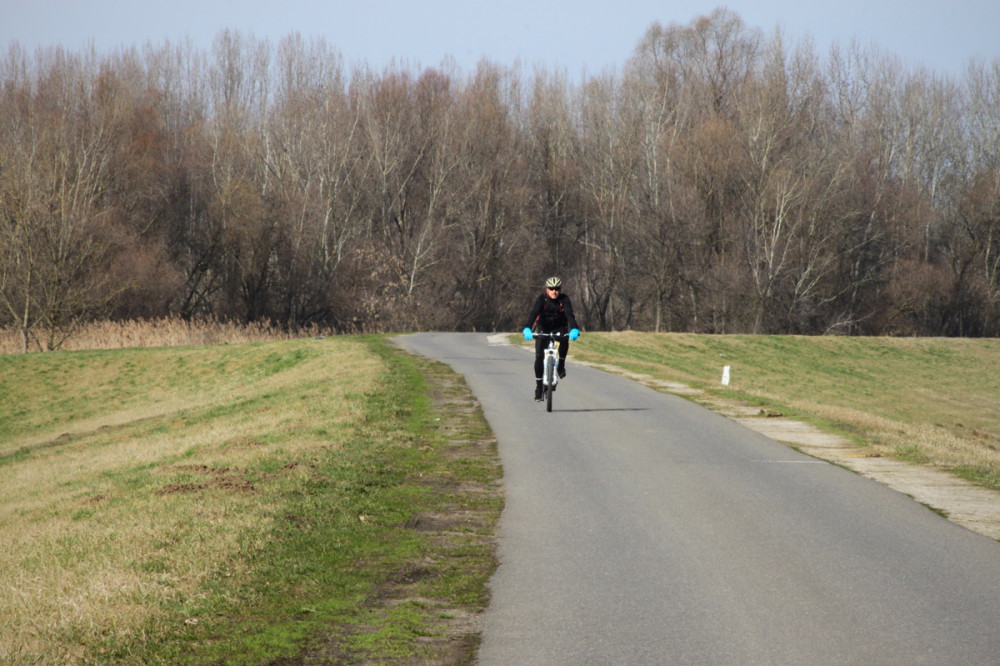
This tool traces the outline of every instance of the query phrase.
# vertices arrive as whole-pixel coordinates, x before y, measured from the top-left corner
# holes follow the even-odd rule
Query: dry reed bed
[[[120,322],[100,321],[86,324],[72,334],[61,346],[61,350],[110,349],[144,347],[187,346],[246,343],[281,340],[321,335],[325,332],[317,326],[310,326],[293,333],[284,330],[269,322],[258,322],[247,324],[220,321],[215,319],[188,320],[178,317],[132,320]],[[19,330],[4,327],[0,332],[0,354],[22,353],[22,339]],[[35,350],[39,349],[37,343],[30,346]]]

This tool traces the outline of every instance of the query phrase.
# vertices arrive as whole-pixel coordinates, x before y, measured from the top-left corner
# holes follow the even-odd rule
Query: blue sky
[[[1000,4],[997,0],[842,0],[817,3],[806,0],[732,0],[718,3],[683,0],[493,0],[147,0],[0,0],[0,44],[5,48],[14,39],[30,50],[59,44],[76,51],[93,41],[98,50],[190,39],[207,50],[219,30],[230,28],[276,41],[294,31],[306,37],[322,36],[351,64],[364,62],[380,70],[397,58],[414,67],[437,66],[447,55],[455,58],[460,69],[470,73],[483,56],[501,64],[541,65],[564,70],[572,77],[613,67],[620,71],[643,34],[652,22],[686,24],[722,5],[739,14],[748,25],[770,33],[779,26],[791,41],[810,35],[822,55],[833,42],[846,47],[855,38],[864,44],[872,43],[903,58],[906,63],[946,74],[961,75],[971,56],[990,61],[1000,57]]]

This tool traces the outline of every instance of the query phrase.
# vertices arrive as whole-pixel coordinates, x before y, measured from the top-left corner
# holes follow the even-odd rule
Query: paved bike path
[[[465,377],[498,439],[507,501],[500,525],[500,567],[491,581],[492,601],[483,618],[482,664],[893,664],[996,663],[1000,642],[1000,544],[952,524],[907,497],[833,465],[813,459],[676,396],[662,394],[625,378],[569,363],[567,380],[559,384],[552,414],[532,400],[532,356],[516,346],[491,344],[484,334],[420,334],[398,338],[404,348],[447,363]]]

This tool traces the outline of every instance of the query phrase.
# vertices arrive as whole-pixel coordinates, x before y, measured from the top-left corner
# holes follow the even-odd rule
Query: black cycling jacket
[[[571,329],[579,328],[575,319],[571,301],[567,294],[561,293],[554,299],[550,299],[544,291],[536,300],[533,306],[527,322],[523,327],[533,329],[537,326],[537,330],[544,333],[560,332],[564,333]]]

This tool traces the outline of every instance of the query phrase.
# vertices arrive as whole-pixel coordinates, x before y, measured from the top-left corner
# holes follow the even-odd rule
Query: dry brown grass
[[[11,519],[2,520],[8,533],[0,543],[1,580],[5,594],[0,596],[0,656],[5,663],[75,663],[83,656],[83,644],[92,646],[106,640],[117,642],[136,641],[169,603],[195,603],[204,579],[228,563],[241,561],[230,556],[238,550],[242,538],[256,529],[266,535],[271,519],[263,508],[255,505],[254,495],[217,491],[209,502],[205,494],[181,493],[153,496],[121,503],[117,493],[98,493],[87,497],[58,495],[30,507],[21,506],[31,523],[19,530]],[[246,571],[227,571],[227,575],[244,575]]]
[[[200,345],[229,344],[291,339],[320,335],[324,332],[318,327],[308,327],[292,334],[268,322],[261,322],[244,325],[212,319],[186,320],[179,317],[164,318],[121,322],[103,321],[86,324],[72,334],[60,348],[64,350],[106,349]],[[0,329],[0,354],[22,353],[22,341],[20,332],[14,329]],[[30,349],[40,350],[38,343],[34,342]]]
[[[260,485],[301,473],[296,467],[265,473],[268,460],[292,457],[304,460],[336,447],[362,413],[363,393],[383,368],[381,361],[355,340],[340,338],[182,349],[163,349],[7,358],[0,390],[17,394],[22,402],[0,399],[0,415],[18,414],[0,429],[0,653],[0,663],[78,663],[84,655],[80,646],[142,644],[144,631],[183,609],[197,609],[207,576],[247,577],[251,560],[237,554],[255,550],[275,519]],[[170,321],[165,331],[146,324],[120,330],[102,346],[200,344],[213,339],[259,338],[263,331],[239,331],[222,327],[205,332]],[[68,399],[46,403],[46,391]]]
[[[901,458],[956,472],[986,486],[1000,489],[1000,411],[996,407],[1000,390],[1000,341],[993,339],[875,338],[666,334],[627,332],[592,334],[573,351],[581,359],[621,366],[663,380],[676,381],[714,392],[722,392],[786,410],[858,437],[878,455]],[[723,365],[731,365],[732,383],[726,390],[719,384]]]
[[[801,413],[812,415],[830,423],[845,424],[871,448],[873,453],[881,456],[911,458],[945,469],[983,469],[985,478],[994,478],[1000,467],[1000,451],[995,437],[962,428],[950,427],[940,423],[920,422],[909,422],[876,415],[855,409],[806,401],[790,400],[786,403]]]

